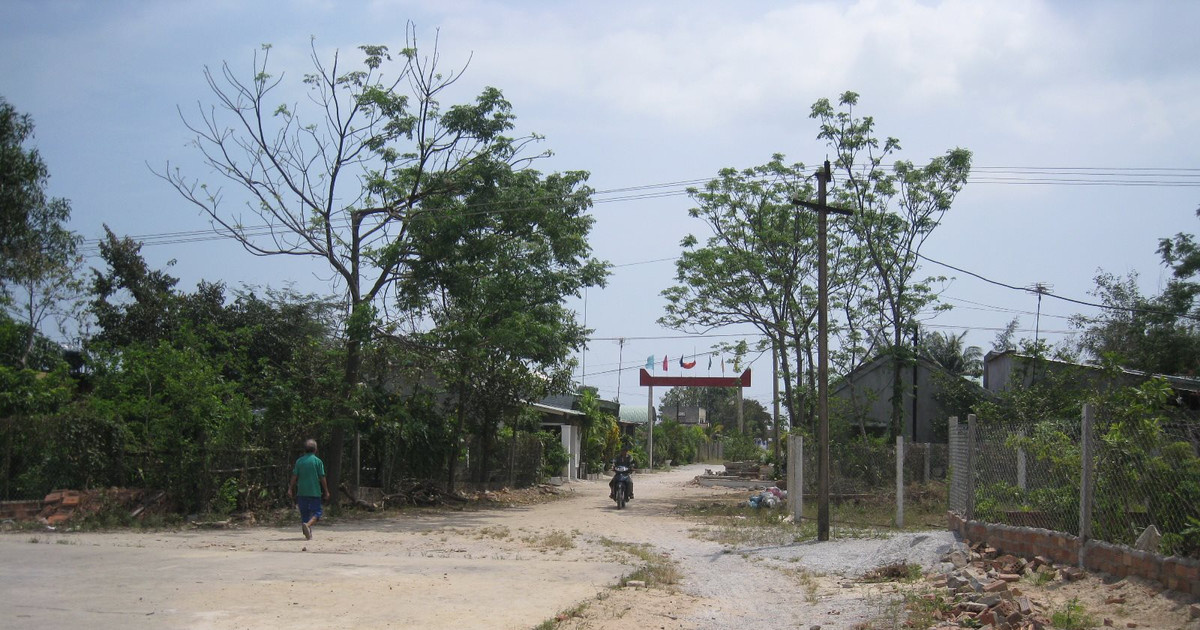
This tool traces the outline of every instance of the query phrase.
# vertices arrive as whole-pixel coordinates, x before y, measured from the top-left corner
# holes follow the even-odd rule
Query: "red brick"
[[[999,579],[988,583],[983,586],[983,592],[997,592],[1007,590],[1007,582],[1001,579]]]

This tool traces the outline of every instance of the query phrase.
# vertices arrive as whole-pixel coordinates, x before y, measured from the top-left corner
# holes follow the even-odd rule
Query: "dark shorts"
[[[314,517],[319,519],[323,516],[322,503],[321,497],[314,497],[300,496],[296,498],[302,523],[306,523]]]

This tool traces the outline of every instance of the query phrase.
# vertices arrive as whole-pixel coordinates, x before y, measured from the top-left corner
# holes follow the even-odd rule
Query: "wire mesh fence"
[[[1200,447],[1195,438],[1194,425],[1187,422],[1171,422],[1168,418],[1133,407],[1110,406],[1097,407],[1094,420],[1094,476],[1091,512],[1091,536],[1109,542],[1131,545],[1152,525],[1160,536],[1159,551],[1165,555],[1191,555],[1200,558]]]
[[[972,462],[975,468],[974,518],[985,521],[1020,526],[1029,526],[1068,532],[1078,532],[1081,469],[1080,462],[1080,423],[1078,419],[1052,419],[1032,426],[994,422],[978,421]]]
[[[1080,417],[1049,418],[1033,422],[1013,423],[971,419],[966,425],[951,423],[951,462],[950,509],[971,518],[992,523],[1043,528],[1140,548],[1168,555],[1200,557],[1200,423],[1186,413],[1165,414],[1138,404],[1086,405]]]

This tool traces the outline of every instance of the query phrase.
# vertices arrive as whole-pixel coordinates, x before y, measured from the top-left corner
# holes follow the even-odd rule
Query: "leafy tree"
[[[1196,299],[1200,292],[1200,253],[1191,234],[1180,233],[1169,239],[1161,239],[1158,251],[1165,266],[1172,270],[1172,275],[1162,293],[1156,296],[1143,296],[1138,287],[1138,276],[1135,271],[1122,278],[1103,271],[1095,277],[1096,289],[1091,293],[1100,299],[1106,308],[1094,318],[1076,314],[1071,321],[1073,326],[1082,329],[1080,348],[1095,358],[1107,358],[1128,367],[1158,374],[1193,375],[1200,373],[1200,303]]]
[[[1005,327],[1002,331],[998,332],[993,341],[991,349],[995,352],[1002,352],[1017,349],[1015,338],[1016,331],[1019,324],[1019,318],[1014,317]]]
[[[712,234],[703,245],[691,234],[680,243],[685,249],[676,264],[676,285],[661,292],[667,300],[666,313],[658,322],[673,329],[706,331],[733,324],[749,324],[761,332],[780,351],[785,404],[789,417],[798,419],[793,374],[800,369],[802,349],[812,344],[797,343],[798,337],[806,340],[810,325],[816,316],[812,284],[805,288],[805,281],[815,277],[815,249],[812,243],[817,225],[811,214],[797,212],[792,199],[812,197],[813,189],[802,164],[786,164],[782,155],[776,154],[768,164],[739,171],[728,167],[702,189],[688,190],[697,206],[689,211],[690,216],[703,220]],[[793,361],[790,350],[797,351]]]
[[[604,467],[605,462],[612,460],[618,453],[620,446],[620,429],[615,417],[602,411],[597,394],[593,388],[583,388],[579,402],[580,409],[584,414],[584,423],[582,440],[584,460],[589,472],[600,472]]]
[[[21,114],[4,98],[0,96],[0,282],[6,281],[10,276],[9,265],[18,259],[19,254],[27,245],[30,214],[47,205],[45,186],[49,176],[48,170],[36,148],[26,148],[25,144],[32,137],[34,126],[29,114]]]
[[[219,230],[256,255],[293,255],[319,259],[329,266],[346,296],[344,387],[341,412],[332,424],[332,446],[327,451],[331,485],[337,488],[350,402],[361,379],[362,347],[369,339],[378,299],[419,255],[413,227],[446,207],[442,200],[459,198],[484,184],[488,169],[502,164],[515,169],[529,160],[522,151],[536,136],[508,137],[515,123],[510,105],[496,88],[485,88],[472,103],[443,107],[441,95],[459,80],[461,72],[440,70],[437,49],[424,54],[417,49],[415,29],[409,26],[406,45],[394,59],[387,46],[361,46],[364,59],[361,69],[344,70],[337,52],[326,62],[313,46],[311,72],[303,76],[314,112],[284,101],[275,93],[284,80],[269,70],[269,46],[254,58],[254,76],[243,80],[225,63],[218,74],[206,69],[205,76],[219,106],[200,109],[198,121],[187,123],[207,164],[245,194],[246,206],[263,225],[244,224],[239,209],[226,209],[223,190],[193,180],[168,166],[161,176],[212,219]]]
[[[918,351],[923,355],[936,363],[952,375],[976,378],[982,375],[983,365],[983,352],[978,346],[966,346],[964,342],[967,330],[958,335],[947,333],[934,332],[928,333],[921,338],[921,345]]]
[[[179,280],[161,270],[151,269],[140,254],[141,244],[127,237],[119,238],[105,225],[105,238],[99,244],[100,255],[107,265],[107,270],[93,270],[91,311],[95,318],[99,331],[93,338],[94,342],[122,348],[137,341],[155,341],[169,339],[178,326],[174,304],[174,288]]]
[[[23,323],[24,338],[19,363],[26,366],[45,322],[53,316],[59,320],[60,328],[74,314],[76,302],[83,290],[77,274],[83,259],[77,253],[80,237],[65,227],[71,212],[70,204],[66,199],[48,197],[45,190],[49,177],[48,169],[35,149],[25,149],[23,145],[33,136],[33,124],[28,115],[19,115],[4,99],[0,97],[0,235],[0,302],[11,317]]]
[[[435,369],[454,397],[458,433],[468,428],[481,441],[486,463],[500,423],[553,390],[564,390],[569,376],[569,354],[582,346],[587,333],[562,300],[604,282],[607,265],[591,258],[587,235],[594,220],[583,212],[590,206],[591,189],[584,185],[586,173],[574,172],[544,176],[531,169],[513,170],[507,161],[479,159],[472,169],[482,183],[467,194],[427,201],[430,215],[411,226],[415,255],[409,263],[409,275],[396,287],[400,305],[404,311],[428,316],[434,327],[422,339],[437,352]],[[453,453],[447,465],[448,482],[452,485],[457,453]],[[484,481],[489,471],[482,469],[475,472]]]
[[[937,300],[931,284],[937,279],[918,276],[920,248],[939,224],[970,173],[971,151],[959,148],[953,149],[921,166],[902,160],[894,161],[889,172],[884,163],[900,150],[899,140],[891,137],[882,140],[876,135],[874,118],[857,116],[854,111],[860,95],[847,91],[839,97],[837,109],[828,99],[820,99],[812,107],[810,117],[820,122],[819,138],[826,140],[835,155],[834,164],[838,180],[831,193],[831,204],[853,209],[854,213],[845,222],[864,248],[874,272],[868,276],[882,309],[882,324],[888,332],[889,351],[895,354],[892,394],[892,427],[894,434],[901,431],[904,413],[901,370],[910,359],[904,340],[905,331],[912,330],[915,316]]]

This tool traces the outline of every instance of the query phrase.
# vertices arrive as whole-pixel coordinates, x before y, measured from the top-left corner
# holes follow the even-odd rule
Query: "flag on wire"
[[[648,371],[653,371],[655,364],[655,359],[654,355],[650,355],[647,359],[645,367]]]
[[[691,369],[695,367],[696,361],[694,360],[690,362],[685,362],[683,355],[680,358],[680,367],[684,369]]]
[[[712,354],[710,352],[708,359],[708,370],[711,371],[713,360]]]
[[[721,372],[723,376],[725,373],[725,362],[723,358],[723,356],[720,362],[721,366]]]
[[[663,359],[662,368],[664,372],[668,371],[668,356],[664,355]]]

